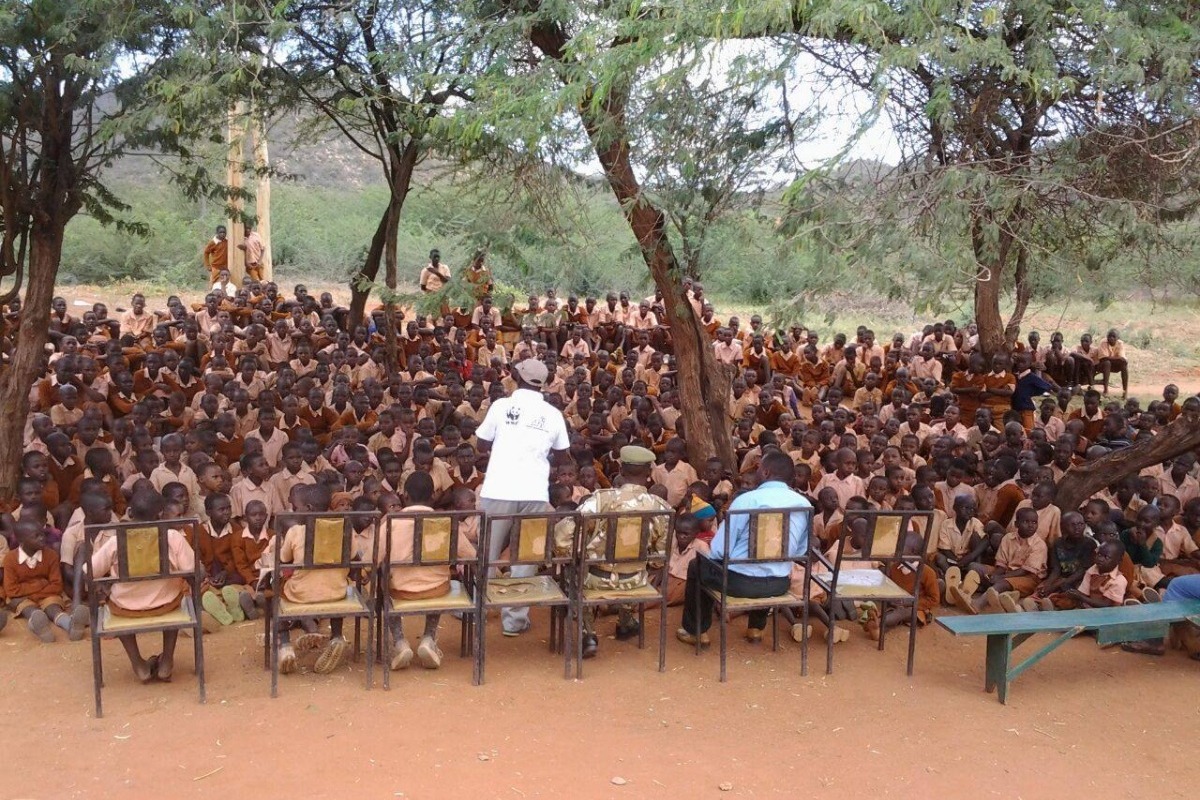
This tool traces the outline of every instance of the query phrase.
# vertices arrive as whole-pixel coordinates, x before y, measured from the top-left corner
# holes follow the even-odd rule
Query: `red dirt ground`
[[[984,641],[955,639],[937,627],[920,631],[915,677],[904,676],[905,635],[897,635],[880,654],[860,633],[835,650],[835,674],[824,676],[823,641],[814,641],[810,677],[799,675],[799,647],[788,639],[777,652],[742,642],[743,620],[731,624],[730,682],[720,685],[715,651],[698,656],[670,637],[666,674],[656,673],[656,650],[604,638],[599,658],[585,663],[584,681],[562,680],[560,659],[545,650],[546,620],[535,617],[534,631],[517,640],[503,639],[490,624],[487,684],[470,685],[470,661],[457,659],[457,627],[442,626],[447,662],[440,672],[393,673],[391,692],[364,689],[361,661],[330,676],[282,675],[279,699],[272,700],[255,637],[259,623],[245,623],[205,638],[209,703],[198,706],[189,639],[181,639],[173,683],[142,686],[135,682],[118,643],[105,642],[106,717],[94,719],[88,643],[41,645],[15,620],[0,636],[0,719],[10,744],[2,783],[4,796],[37,798],[186,797],[620,798],[625,797],[880,797],[935,793],[948,797],[1185,797],[1200,775],[1193,744],[1200,733],[1199,666],[1176,652],[1157,659],[1101,649],[1084,637],[1069,643],[1015,682],[1006,707],[982,691]]]

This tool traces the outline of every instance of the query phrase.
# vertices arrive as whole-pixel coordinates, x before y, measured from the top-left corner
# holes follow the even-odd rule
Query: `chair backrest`
[[[464,526],[475,520],[481,537],[485,515],[478,511],[416,511],[389,514],[381,521],[380,534],[383,539],[383,552],[380,554],[386,563],[392,566],[456,566],[462,563],[476,562],[478,555],[465,557],[459,551],[460,533]],[[412,537],[411,557],[401,558],[393,552],[391,532],[393,525],[411,525]]]
[[[493,559],[483,558],[490,566],[557,564],[568,564],[575,560],[578,549],[580,515],[576,512],[547,512],[543,513],[487,515],[480,537],[480,551],[486,554],[497,522],[511,522],[508,538],[507,555],[502,554]],[[560,555],[555,552],[555,529],[561,523],[569,523],[574,531],[574,543],[569,554]]]
[[[914,564],[924,559],[927,546],[933,531],[934,512],[914,510],[848,510],[842,524],[841,545],[838,549],[835,565],[840,565],[842,559],[880,561],[887,567],[898,563]],[[921,547],[916,553],[904,553],[904,544],[907,534],[915,531],[921,540]],[[847,554],[847,546],[855,539],[861,539],[861,546],[856,554]]]
[[[674,528],[674,513],[668,509],[647,511],[621,511],[581,514],[582,537],[578,543],[584,564],[606,564],[641,563],[651,560],[665,560],[669,556]],[[594,552],[590,545],[600,534],[604,534],[603,548]],[[657,533],[662,535],[660,548],[651,549]]]
[[[762,508],[730,510],[724,523],[728,538],[722,561],[726,564],[749,564],[794,561],[805,558],[811,545],[812,525],[814,510],[811,506],[794,506],[783,508]],[[747,538],[747,557],[734,559],[730,554],[734,538],[743,535],[743,530]],[[796,525],[801,525],[806,534],[803,547],[793,543],[791,532]]]
[[[281,515],[281,528],[275,537],[274,564],[283,569],[332,569],[370,568],[375,563],[378,543],[376,532],[379,514],[373,511],[351,512],[335,512],[330,511]],[[303,546],[298,554],[301,558],[285,563],[279,561],[282,545],[291,529],[298,526],[303,528]],[[356,524],[365,525],[364,533],[356,534]],[[366,547],[355,547],[356,539],[361,543],[366,540]]]
[[[169,534],[173,529],[181,534],[190,526],[198,526],[199,522],[196,518],[175,519],[139,522],[107,523],[85,526],[84,568],[92,583],[98,585],[121,582],[132,582],[176,577],[187,579],[200,579],[202,568],[199,557],[195,559],[196,564],[193,570],[178,571],[171,568]],[[116,576],[92,576],[90,565],[98,537],[102,534],[111,534],[115,542],[115,556]]]

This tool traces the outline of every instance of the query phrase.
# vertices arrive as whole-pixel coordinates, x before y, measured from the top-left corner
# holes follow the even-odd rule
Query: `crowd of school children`
[[[758,316],[718,318],[700,283],[687,283],[686,294],[711,339],[715,360],[733,375],[727,418],[738,460],[733,470],[715,457],[689,463],[671,348],[661,297],[558,298],[551,290],[503,313],[491,300],[488,270],[478,259],[465,276],[476,288],[477,306],[432,318],[408,314],[397,337],[402,370],[389,371],[379,310],[351,329],[348,310],[297,285],[289,297],[273,283],[232,284],[224,271],[196,306],[174,296],[157,309],[135,294],[124,311],[96,303],[81,314],[63,298],[54,298],[44,375],[30,389],[31,406],[15,499],[0,509],[3,586],[0,626],[18,623],[43,642],[86,637],[89,620],[82,579],[85,550],[96,575],[115,574],[116,541],[103,533],[85,548],[85,525],[197,517],[200,525],[170,533],[170,563],[184,570],[200,559],[206,579],[201,612],[211,629],[261,615],[276,533],[284,563],[301,556],[303,529],[275,524],[291,511],[474,509],[487,464],[474,436],[492,401],[513,391],[512,365],[537,358],[548,368],[544,397],[566,417],[572,460],[552,473],[551,506],[566,510],[619,478],[618,452],[632,443],[655,453],[651,488],[679,513],[667,572],[672,603],[679,603],[689,561],[704,552],[732,497],[753,487],[762,453],[777,447],[795,462],[793,487],[813,500],[812,547],[837,549],[846,510],[915,508],[935,512],[920,607],[922,622],[951,605],[966,613],[1030,611],[1152,602],[1173,577],[1200,572],[1200,487],[1196,455],[1188,452],[1112,486],[1065,512],[1055,504],[1057,484],[1074,466],[1163,431],[1179,414],[1200,414],[1200,401],[1168,385],[1152,403],[1108,394],[1112,378],[1128,387],[1128,364],[1117,331],[1069,350],[1057,331],[1045,346],[1036,332],[990,361],[980,352],[974,328],[939,322],[880,343],[870,329],[830,336],[815,330],[770,331]],[[106,601],[111,615],[159,614],[188,601],[178,581],[165,580],[115,585]],[[280,645],[282,670],[295,670],[297,650],[319,651],[315,670],[328,673],[344,661],[348,646],[336,618],[327,636],[310,626]],[[291,574],[282,591],[294,603],[344,598],[348,578],[334,569]],[[442,663],[434,616],[411,647],[398,626],[388,656],[391,668]],[[395,597],[430,597],[449,591],[452,576],[445,567],[393,571]],[[842,642],[859,623],[869,637],[904,620],[850,606],[823,634]],[[147,659],[126,640],[134,672],[144,681],[170,679],[173,643]],[[14,302],[0,322],[0,348],[7,363],[21,311]],[[433,262],[422,274],[422,289],[439,289],[449,270]],[[464,549],[478,541],[478,529],[463,527]],[[405,531],[393,530],[395,548],[402,549]]]

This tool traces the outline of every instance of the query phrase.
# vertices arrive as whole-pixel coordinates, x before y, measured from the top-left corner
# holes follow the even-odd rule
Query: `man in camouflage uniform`
[[[656,566],[667,558],[669,520],[673,510],[664,500],[649,492],[651,470],[657,458],[651,450],[637,446],[625,446],[620,451],[621,469],[619,487],[598,490],[581,502],[578,510],[583,515],[625,511],[632,512],[662,512],[662,516],[653,517],[651,523],[651,537],[647,551]],[[646,586],[648,582],[647,565],[643,563],[623,562],[619,564],[594,564],[584,578],[584,588],[614,591],[626,591]],[[585,521],[585,540],[589,558],[604,557],[610,527],[617,521]],[[621,641],[637,635],[640,629],[631,604],[620,604],[616,635]],[[594,658],[598,649],[598,640],[594,630],[594,606],[583,609],[584,642],[583,657]],[[565,519],[555,528],[555,547],[560,554],[570,553],[575,526]]]

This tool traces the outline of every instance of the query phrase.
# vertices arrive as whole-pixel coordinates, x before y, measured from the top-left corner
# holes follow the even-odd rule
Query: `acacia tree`
[[[273,4],[263,1],[258,11],[272,40],[265,48],[269,70],[264,73],[264,90],[274,108],[308,108],[357,149],[378,162],[389,190],[388,200],[360,271],[352,278],[351,326],[361,322],[369,295],[383,264],[390,358],[395,359],[394,327],[391,323],[397,284],[397,234],[402,210],[412,185],[417,165],[438,146],[434,121],[458,100],[469,100],[464,80],[478,63],[487,61],[487,51],[473,43],[450,0],[305,0]]]
[[[1200,143],[1195,107],[1200,41],[1195,34],[1196,8],[1187,2],[1113,4],[1104,0],[1012,0],[964,5],[957,2],[809,4],[777,28],[802,36],[805,48],[832,75],[874,93],[888,111],[905,154],[903,162],[864,192],[807,180],[794,194],[797,227],[808,239],[840,251],[864,274],[882,277],[890,294],[922,295],[931,300],[969,286],[983,351],[990,354],[1013,343],[1040,269],[1099,269],[1118,249],[1115,244],[1151,234],[1156,223],[1181,209],[1179,197],[1190,190]],[[1001,299],[1012,290],[1015,310],[1007,321],[1001,317]],[[889,261],[902,269],[878,269]]]
[[[711,258],[710,236],[717,224],[731,215],[755,211],[762,206],[766,191],[795,170],[794,150],[811,128],[812,119],[776,102],[787,95],[794,47],[758,45],[736,54],[714,45],[701,65],[690,64],[686,53],[672,58],[685,77],[638,81],[632,88],[629,118],[633,160],[642,176],[644,193],[667,215],[684,274],[699,281]],[[728,67],[719,71],[715,65],[728,60]]]
[[[173,3],[142,0],[5,0],[0,6],[0,211],[3,215],[3,239],[0,248],[0,306],[24,296],[9,363],[0,366],[0,405],[6,413],[0,424],[0,502],[12,497],[19,474],[30,388],[44,369],[50,310],[67,224],[83,211],[103,222],[126,225],[119,217],[125,206],[100,182],[105,166],[128,151],[150,145],[173,147],[186,139],[182,128],[165,133],[159,126],[164,77],[175,65],[171,59],[181,42]]]
[[[731,375],[716,364],[709,337],[684,294],[682,278],[700,266],[705,232],[716,218],[735,206],[740,192],[778,150],[775,140],[789,130],[776,111],[759,113],[753,104],[758,88],[778,76],[771,70],[735,69],[738,80],[723,88],[697,81],[708,49],[708,36],[668,37],[679,20],[635,3],[545,3],[532,0],[504,0],[479,4],[476,23],[503,56],[477,86],[477,108],[467,110],[464,137],[471,146],[485,130],[492,141],[526,154],[545,152],[598,163],[636,241],[641,255],[660,294],[671,333],[690,458],[697,464],[715,454],[729,466],[735,462],[726,410]],[[717,173],[730,165],[732,152],[745,157],[728,175]],[[677,256],[673,229],[689,255],[686,262]],[[578,134],[583,149],[571,151],[566,143]]]

